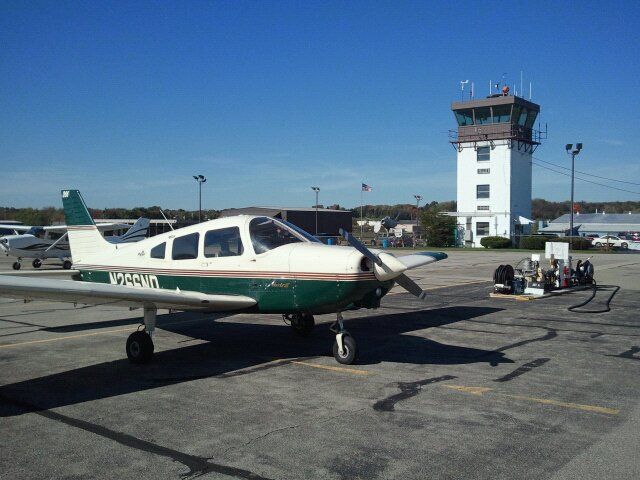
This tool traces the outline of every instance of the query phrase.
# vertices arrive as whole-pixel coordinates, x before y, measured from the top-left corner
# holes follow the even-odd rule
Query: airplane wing
[[[240,310],[248,308],[258,303],[253,298],[239,295],[228,295],[206,294],[198,292],[137,287],[78,281],[37,278],[26,278],[14,276],[0,276],[0,297],[21,298],[26,300],[41,299],[59,302],[75,303],[89,305],[101,305],[105,304],[132,307],[154,306],[158,308],[169,308],[179,310],[198,310],[215,312]]]
[[[31,226],[22,225],[4,224],[0,224],[0,228],[5,228],[13,230],[19,233],[24,232],[26,232],[32,228]]]
[[[412,269],[421,266],[436,262],[448,258],[447,254],[440,252],[428,252],[418,252],[413,254],[397,257],[397,261],[398,260],[408,268],[406,269]]]
[[[99,231],[116,230],[124,229],[128,229],[132,226],[130,224],[122,223],[96,223],[96,226]],[[68,229],[67,225],[51,225],[42,227],[46,231],[51,231],[59,233],[65,233]]]

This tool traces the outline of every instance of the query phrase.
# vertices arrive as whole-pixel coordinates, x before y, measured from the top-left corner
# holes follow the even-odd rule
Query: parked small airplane
[[[32,266],[39,269],[44,259],[55,258],[63,262],[63,268],[70,269],[72,265],[66,225],[40,226],[9,225],[7,229],[12,229],[17,234],[0,237],[0,251],[6,255],[16,257],[17,261],[13,263],[13,270],[20,270],[22,258],[33,258]],[[105,236],[106,240],[111,243],[123,243],[136,242],[146,237],[150,221],[146,218],[140,217],[130,229],[128,224],[112,223],[98,223],[96,226],[101,232],[129,228],[122,236]]]
[[[332,353],[339,363],[350,364],[356,359],[356,342],[344,327],[342,312],[351,309],[379,307],[381,298],[397,283],[415,296],[424,299],[424,291],[403,272],[410,269],[446,258],[445,253],[425,252],[396,257],[388,252],[368,249],[347,232],[340,231],[351,246],[327,246],[293,224],[267,217],[242,215],[217,219],[162,234],[130,244],[110,244],[100,234],[78,190],[63,190],[62,194],[71,250],[81,281],[0,276],[0,296],[29,300],[39,298],[92,305],[105,304],[144,308],[143,329],[131,334],[126,343],[126,354],[133,363],[145,363],[151,360],[154,349],[152,338],[158,308],[212,312],[280,313],[296,334],[308,335],[314,327],[314,314],[336,313],[336,320],[330,329],[336,335]]]
[[[369,221],[369,225],[373,227],[374,233],[378,234],[383,226],[387,231],[387,232],[398,225],[398,216],[394,219],[389,216],[385,216],[382,220],[378,221]]]

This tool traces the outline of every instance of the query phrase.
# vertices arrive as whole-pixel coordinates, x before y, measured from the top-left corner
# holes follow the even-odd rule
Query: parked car
[[[591,244],[597,248],[607,245],[611,247],[617,248],[628,249],[628,241],[624,240],[617,236],[609,235],[605,235],[605,236],[593,239]]]

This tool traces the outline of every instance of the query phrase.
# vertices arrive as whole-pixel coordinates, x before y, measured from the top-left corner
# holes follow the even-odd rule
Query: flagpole
[[[363,232],[363,194],[364,188],[362,185],[364,185],[364,183],[362,180],[361,185],[361,217],[360,221],[361,233],[360,239],[362,242]]]

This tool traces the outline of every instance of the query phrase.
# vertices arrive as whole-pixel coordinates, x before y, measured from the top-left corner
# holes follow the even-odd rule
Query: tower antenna
[[[520,74],[520,95],[524,97],[523,82],[523,72],[521,69]]]
[[[464,81],[460,81],[461,87],[461,100],[464,101],[464,88],[465,84],[469,83],[469,81],[468,79]]]

